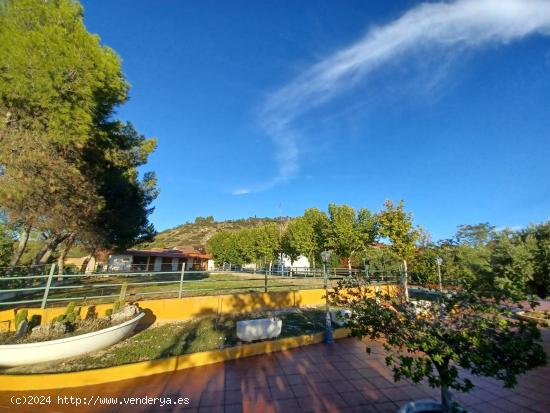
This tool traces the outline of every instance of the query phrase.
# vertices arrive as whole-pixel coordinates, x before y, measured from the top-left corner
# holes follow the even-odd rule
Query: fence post
[[[268,282],[267,271],[267,267],[265,268],[264,281],[264,292],[268,293]]]
[[[183,282],[184,278],[186,262],[183,262],[180,276],[180,281],[178,298],[182,298]]]
[[[41,309],[45,309],[50,288],[56,264],[54,263],[53,263],[50,269],[43,297],[41,305]]]

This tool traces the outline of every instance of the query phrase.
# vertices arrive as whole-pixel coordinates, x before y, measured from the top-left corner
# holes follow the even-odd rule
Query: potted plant
[[[387,353],[386,362],[393,372],[395,381],[405,377],[416,383],[426,380],[430,386],[441,389],[441,403],[430,406],[417,402],[404,406],[401,411],[408,412],[434,411],[434,407],[443,412],[461,411],[460,407],[452,398],[451,389],[467,392],[475,386],[468,378],[463,378],[463,372],[468,371],[474,375],[493,377],[504,382],[504,387],[514,387],[518,375],[546,363],[546,355],[541,344],[541,335],[535,324],[512,318],[510,303],[501,291],[497,296],[470,285],[459,290],[442,292],[429,306],[417,307],[401,297],[392,297],[374,289],[361,278],[349,278],[341,281],[328,295],[332,304],[353,309],[347,324],[352,336],[361,338],[384,339],[384,347]]]

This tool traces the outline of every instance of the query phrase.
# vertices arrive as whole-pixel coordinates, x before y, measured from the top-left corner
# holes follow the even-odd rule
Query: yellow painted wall
[[[183,321],[203,316],[245,313],[261,310],[308,306],[324,304],[324,289],[314,289],[310,290],[285,291],[262,293],[254,293],[189,297],[169,299],[147,300],[136,302],[146,314],[140,323],[146,325],[161,321]],[[36,314],[40,316],[43,323],[49,323],[57,316],[64,313],[65,307],[44,308],[28,308],[28,319]],[[15,309],[0,311],[0,331],[13,330],[14,326],[13,320],[15,315]],[[103,315],[106,309],[111,308],[113,304],[99,304],[94,306],[82,306],[80,314],[83,318],[90,311]],[[393,295],[396,291],[396,285],[383,285],[382,289]]]
[[[192,367],[202,366],[219,362],[275,352],[321,342],[324,338],[324,332],[315,334],[254,343],[223,349],[182,355],[163,359],[140,362],[112,367],[75,372],[48,374],[14,375],[0,375],[0,388],[4,391],[29,391],[53,389],[76,387],[99,384],[176,371]],[[350,332],[346,329],[342,328],[334,330],[334,339],[347,337]]]

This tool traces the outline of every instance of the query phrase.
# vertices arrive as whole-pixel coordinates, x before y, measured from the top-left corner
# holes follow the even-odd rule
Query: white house
[[[285,269],[292,268],[310,268],[310,264],[308,258],[304,256],[300,256],[295,260],[291,262],[291,260],[289,256],[283,254],[282,257],[282,265],[283,265]],[[280,267],[281,263],[278,259],[274,264],[276,267]]]
[[[112,271],[143,271],[164,272],[181,271],[183,264],[185,264],[185,270],[205,271],[214,265],[212,258],[209,254],[205,253],[203,249],[195,247],[175,247],[173,248],[157,248],[146,250],[128,250],[123,253],[119,254],[110,255],[108,259],[108,268]]]

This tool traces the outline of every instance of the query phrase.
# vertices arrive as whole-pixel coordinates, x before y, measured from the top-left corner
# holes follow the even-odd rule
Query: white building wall
[[[153,271],[161,271],[162,265],[162,257],[155,257],[155,259],[153,267]]]
[[[133,260],[133,257],[130,255],[122,254],[113,255],[109,256],[108,261],[108,269],[111,271],[130,271]]]
[[[209,259],[207,263],[207,270],[214,270],[215,268],[215,263],[213,259]]]
[[[292,263],[289,257],[285,255],[283,255],[283,264],[285,268],[309,268],[310,264],[308,258],[304,256],[300,256],[295,260]],[[275,265],[278,267],[280,265],[278,260]]]

